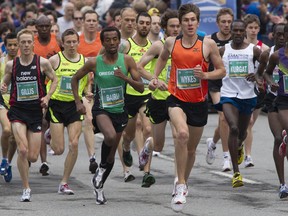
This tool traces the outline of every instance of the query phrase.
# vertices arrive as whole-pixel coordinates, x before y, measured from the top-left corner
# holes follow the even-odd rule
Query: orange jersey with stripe
[[[100,32],[97,32],[96,37],[96,39],[91,43],[87,43],[85,40],[84,34],[82,33],[79,38],[80,42],[79,41],[78,52],[81,54],[85,56],[83,57],[93,57],[97,56],[102,46],[100,38]]]
[[[46,45],[42,45],[39,41],[38,36],[35,36],[34,39],[34,53],[44,58],[48,59],[52,56],[61,51],[60,47],[58,43],[55,35],[53,34],[51,34],[51,38],[49,43]]]
[[[193,69],[196,65],[202,65],[202,71],[207,72],[208,70],[208,62],[205,61],[203,54],[203,39],[205,38],[199,36],[195,43],[192,47],[188,48],[183,47],[182,42],[182,37],[181,35],[176,38],[173,49],[171,55],[172,64],[171,65],[170,78],[169,82],[168,87],[169,92],[180,100],[184,102],[196,103],[204,101],[208,92],[208,84],[207,80],[202,80],[195,77]]]

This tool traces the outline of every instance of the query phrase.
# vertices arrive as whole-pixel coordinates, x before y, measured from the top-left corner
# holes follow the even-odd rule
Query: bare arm
[[[51,84],[50,88],[45,97],[41,98],[41,106],[45,108],[46,107],[48,106],[48,103],[52,95],[56,89],[57,87],[58,81],[54,71],[50,63],[47,59],[40,57],[40,63],[42,72],[51,80]]]
[[[264,78],[267,82],[267,84],[271,86],[271,90],[274,91],[276,91],[279,87],[279,85],[273,81],[272,75],[275,68],[279,63],[278,51],[276,51],[270,56],[268,64],[264,73]]]
[[[255,75],[255,78],[258,85],[258,89],[259,88],[263,89],[263,77],[264,71],[267,65],[268,60],[269,62],[269,57],[270,49],[265,51],[260,55],[259,64],[257,71]]]
[[[203,52],[204,56],[205,59],[209,59],[212,63],[214,67],[214,70],[208,73],[203,73],[202,68],[201,66],[197,68],[195,68],[195,75],[197,78],[209,80],[222,79],[226,74],[225,68],[218,48],[214,40],[208,38],[204,38],[204,48]]]
[[[79,80],[89,73],[90,72],[91,72],[95,73],[96,65],[96,58],[90,58],[73,76],[71,80],[72,91],[73,93],[77,109],[77,111],[81,113],[81,114],[85,114],[86,112],[86,110],[84,106],[81,102],[81,100],[78,94],[78,86]]]
[[[145,66],[157,56],[159,56],[163,48],[163,43],[160,41],[156,41],[158,42],[154,42],[150,48],[147,51],[141,58],[139,62],[137,64],[137,68],[141,75],[143,77],[148,80],[151,80],[153,72],[152,71],[150,72],[145,70]]]
[[[131,75],[132,79],[130,78],[129,78],[122,73],[120,68],[119,68],[114,71],[114,75],[122,79],[127,83],[132,86],[135,90],[141,93],[144,91],[144,86],[141,80],[141,77],[137,70],[137,68],[136,64],[134,60],[131,56],[125,55],[125,63],[128,70]]]

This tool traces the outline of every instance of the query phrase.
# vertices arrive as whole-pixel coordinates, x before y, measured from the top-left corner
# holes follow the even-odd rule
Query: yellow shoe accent
[[[242,144],[238,149],[238,165],[239,165],[243,162],[244,158],[244,145]]]
[[[237,173],[234,173],[232,180],[232,186],[233,188],[240,187],[244,185],[243,183],[241,174],[239,172],[235,172]]]

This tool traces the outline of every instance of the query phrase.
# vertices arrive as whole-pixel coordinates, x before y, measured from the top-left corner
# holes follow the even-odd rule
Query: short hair
[[[8,31],[9,30],[12,32],[16,31],[15,30],[15,29],[14,25],[8,22],[2,22],[0,25],[0,35],[4,34],[3,33]]]
[[[137,15],[136,19],[136,23],[138,23],[140,16],[142,16],[150,18],[151,21],[151,16],[146,12],[141,12]]]
[[[100,39],[103,44],[105,38],[104,37],[104,33],[107,32],[116,31],[117,33],[117,35],[120,42],[121,38],[121,34],[119,30],[119,29],[114,26],[107,26],[109,27],[105,27],[101,32],[100,35]]]
[[[288,23],[286,23],[284,29],[284,33],[288,33]]]
[[[124,7],[126,8],[122,8],[120,11],[120,15],[122,19],[122,17],[124,12],[127,11],[131,11],[135,13],[136,16],[137,13],[133,8],[129,7]]]
[[[162,29],[168,28],[167,27],[167,26],[169,19],[176,18],[178,19],[178,12],[176,10],[172,10],[168,9],[161,17],[161,21],[160,24]]]
[[[84,12],[83,15],[83,19],[85,22],[86,16],[86,14],[96,14],[98,22],[99,20],[99,16],[96,11],[92,10],[88,10]]]
[[[113,21],[115,21],[116,17],[121,15],[120,14],[121,9],[116,9],[113,14],[112,17]],[[110,13],[110,15],[111,15],[111,14]]]
[[[46,16],[51,15],[52,16],[55,23],[57,23],[57,18],[58,20],[57,15],[57,13],[56,12],[51,10],[48,10],[44,12],[45,17]]]
[[[259,25],[257,26],[260,26],[260,21],[257,15],[253,14],[248,14],[244,16],[243,20],[246,24],[246,27],[249,23],[250,24],[254,22],[255,22]]]
[[[182,17],[188,13],[192,12],[195,13],[196,17],[199,23],[200,17],[200,10],[196,5],[189,3],[190,4],[185,4],[181,5],[179,9],[178,10],[178,15],[180,23],[182,22]]]
[[[275,24],[273,27],[273,31],[271,32],[276,33],[277,28],[281,27],[285,27],[285,23],[277,23],[279,24]]]
[[[239,19],[237,19],[233,21],[231,25],[231,29],[233,29],[234,22],[235,23],[242,23],[245,29],[247,25],[246,24],[243,20]]]
[[[34,34],[31,30],[27,29],[23,29],[19,31],[17,35],[17,41],[19,42],[20,41],[20,37],[24,34],[30,34],[32,37],[33,42],[34,40]]]
[[[14,32],[10,32],[12,33],[8,33],[4,39],[4,45],[7,46],[7,40],[12,39],[17,39],[17,34]]]
[[[228,8],[221,8],[218,12],[216,18],[217,22],[219,22],[220,16],[224,15],[228,15],[232,16],[232,19],[234,19],[234,15],[232,9]]]
[[[36,26],[36,20],[34,19],[30,20],[29,20],[24,23],[24,28],[27,28],[27,26]]]
[[[62,33],[61,38],[61,39],[64,44],[64,38],[67,36],[72,35],[76,35],[77,36],[77,40],[79,43],[79,35],[78,34],[74,29],[70,28],[68,29],[67,29]]]

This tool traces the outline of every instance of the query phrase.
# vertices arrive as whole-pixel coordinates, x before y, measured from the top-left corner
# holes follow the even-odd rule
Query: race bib
[[[200,88],[200,83],[199,79],[194,76],[194,72],[193,69],[177,69],[176,73],[177,75],[177,87],[180,89],[189,89]]]
[[[29,101],[39,99],[38,86],[38,85],[37,81],[32,81],[30,82],[21,83],[17,83],[17,101]]]
[[[247,74],[248,76],[248,61],[229,61],[229,77],[238,78],[242,78],[246,76]]]
[[[73,95],[72,89],[71,82],[72,77],[68,76],[63,76],[61,77],[60,86],[59,93],[67,95]]]
[[[103,108],[111,107],[119,105],[124,103],[124,92],[122,86],[118,86],[120,87],[107,88],[101,89],[101,93],[100,91],[102,102]]]
[[[284,92],[287,93],[288,93],[288,76],[287,75],[283,75],[283,82]]]

